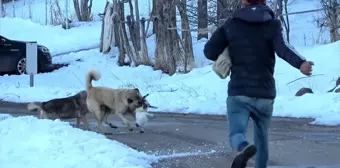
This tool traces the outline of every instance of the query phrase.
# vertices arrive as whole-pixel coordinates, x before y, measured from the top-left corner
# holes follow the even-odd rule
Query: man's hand
[[[303,74],[307,76],[311,76],[312,74],[312,66],[315,64],[311,61],[307,61],[303,62],[300,66],[300,70]]]

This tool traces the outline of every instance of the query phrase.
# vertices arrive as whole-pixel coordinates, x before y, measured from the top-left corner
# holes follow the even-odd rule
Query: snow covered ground
[[[0,114],[0,135],[1,139],[0,144],[0,167],[13,168],[25,167],[28,168],[41,168],[45,167],[56,168],[66,167],[81,168],[91,168],[95,167],[102,168],[151,168],[151,163],[158,161],[158,157],[139,152],[117,141],[107,139],[105,136],[95,133],[74,128],[67,122],[63,122],[59,120],[41,120],[32,116],[18,117],[12,117],[9,115]]]
[[[228,80],[221,80],[212,72],[210,62],[205,59],[202,52],[205,40],[198,41],[194,40],[194,51],[197,68],[188,74],[176,74],[172,76],[165,75],[158,71],[153,71],[151,67],[142,66],[134,68],[116,66],[116,58],[107,55],[103,55],[96,49],[60,56],[52,58],[54,63],[71,62],[69,67],[62,68],[54,72],[36,75],[35,80],[35,87],[29,88],[29,77],[25,75],[19,75],[5,76],[0,78],[0,98],[9,101],[22,102],[43,101],[55,98],[69,96],[85,89],[84,82],[86,72],[90,69],[95,69],[101,72],[102,78],[93,84],[117,88],[138,87],[143,94],[150,93],[149,100],[152,105],[157,106],[159,111],[185,113],[210,114],[225,114],[226,108],[225,104]],[[303,117],[311,117],[316,118],[315,124],[322,124],[331,125],[340,124],[340,95],[333,93],[325,93],[335,85],[335,81],[340,75],[340,42],[324,45],[312,46],[304,45],[298,35],[317,31],[309,21],[313,18],[313,14],[305,14],[306,24],[297,17],[292,19],[292,42],[303,56],[315,62],[314,72],[316,76],[309,78],[304,78],[289,84],[288,83],[303,76],[299,71],[291,67],[285,62],[278,58],[275,70],[275,75],[278,95],[275,104],[274,116]],[[100,28],[100,22],[95,21],[66,31],[60,27],[43,26],[21,18],[1,18],[0,23],[0,34],[14,40],[35,40],[49,48],[53,54],[66,52],[71,50],[95,46],[99,44]],[[292,11],[304,10],[306,7],[315,8],[315,1],[307,0],[294,5]],[[303,87],[311,87],[315,94],[298,97],[294,96],[295,92]],[[147,40],[150,56],[154,54],[154,36]],[[307,39],[309,43],[312,39]]]
[[[152,67],[142,66],[133,68],[129,67],[120,67],[116,66],[116,58],[111,58],[106,55],[99,54],[98,49],[85,51],[57,57],[52,60],[56,63],[70,62],[70,65],[51,73],[47,73],[36,75],[35,80],[35,87],[29,88],[29,77],[25,75],[15,75],[5,76],[0,78],[0,97],[8,101],[22,102],[39,101],[43,101],[59,97],[63,97],[72,95],[85,88],[84,84],[86,72],[90,69],[96,69],[102,74],[102,78],[98,81],[92,82],[97,86],[105,86],[115,88],[120,88],[137,87],[141,90],[142,94],[150,93],[149,100],[152,105],[157,106],[159,111],[170,112],[188,113],[209,114],[225,114],[226,107],[225,102],[227,90],[227,83],[229,79],[225,80],[219,79],[211,70],[211,65],[198,68],[187,74],[177,74],[170,76],[163,74],[159,71],[153,71]],[[315,62],[314,73],[319,76],[312,77],[299,80],[288,85],[287,83],[303,76],[300,72],[278,58],[275,72],[277,86],[278,96],[276,100],[274,115],[278,116],[301,117],[312,117],[317,118],[320,124],[327,121],[328,118],[333,120],[337,117],[340,117],[340,95],[335,93],[325,93],[335,85],[335,79],[339,76],[340,68],[338,62],[340,62],[339,54],[340,42],[304,50],[298,50],[306,57]],[[294,97],[295,92],[302,87],[311,87],[315,94],[301,97]],[[336,120],[336,124],[340,124],[340,120]]]

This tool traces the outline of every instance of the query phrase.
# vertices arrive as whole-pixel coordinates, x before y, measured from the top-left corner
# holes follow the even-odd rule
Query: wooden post
[[[32,73],[30,73],[30,87],[34,87],[34,74]]]

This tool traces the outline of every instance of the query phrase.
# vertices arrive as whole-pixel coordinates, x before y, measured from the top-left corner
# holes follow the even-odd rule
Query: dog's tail
[[[86,90],[87,92],[93,87],[91,82],[93,81],[91,80],[95,80],[96,81],[100,79],[100,73],[98,71],[94,70],[90,70],[90,72],[89,70],[86,76]]]
[[[27,105],[27,109],[30,111],[38,110],[42,110],[40,105],[34,102],[32,102]]]

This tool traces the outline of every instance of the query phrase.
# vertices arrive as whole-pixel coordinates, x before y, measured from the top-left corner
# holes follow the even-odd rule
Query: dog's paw
[[[133,132],[133,128],[130,128],[129,131],[132,132]]]
[[[138,132],[143,133],[144,133],[144,130],[141,130]]]
[[[140,127],[140,126],[137,122],[136,125],[135,123],[136,127]]]

